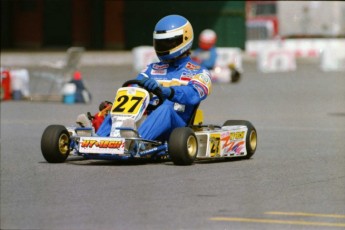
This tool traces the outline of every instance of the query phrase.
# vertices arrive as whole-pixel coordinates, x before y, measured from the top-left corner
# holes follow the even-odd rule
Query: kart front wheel
[[[47,162],[52,163],[60,163],[64,162],[67,158],[69,154],[70,150],[69,146],[70,144],[70,138],[69,134],[67,130],[64,126],[60,125],[49,125],[44,131],[42,135],[41,142],[41,149],[43,157],[45,158]]]
[[[182,127],[174,129],[170,136],[169,140],[168,149],[169,154],[172,160],[175,165],[189,165],[193,164],[193,163],[196,158],[198,150],[198,144],[196,136],[194,132],[191,128],[185,127]]]
[[[251,122],[244,120],[228,120],[222,125],[225,126],[238,126],[242,125],[247,127],[248,129],[246,137],[246,143],[247,155],[242,158],[247,159],[248,159],[252,157],[254,154],[256,150],[257,146],[257,132],[255,128],[252,124]]]

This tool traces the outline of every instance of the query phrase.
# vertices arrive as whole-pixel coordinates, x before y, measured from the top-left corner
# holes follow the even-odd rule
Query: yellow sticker
[[[144,99],[146,95],[145,92],[132,88],[128,89],[124,88],[125,89],[119,89],[115,98],[111,111],[112,114],[120,114],[133,115],[138,113],[139,109],[144,102]]]
[[[215,157],[220,156],[220,134],[211,134],[210,137],[209,142],[210,140],[210,157]]]
[[[230,140],[237,140],[244,139],[245,131],[238,131],[240,132],[236,132],[230,133]]]

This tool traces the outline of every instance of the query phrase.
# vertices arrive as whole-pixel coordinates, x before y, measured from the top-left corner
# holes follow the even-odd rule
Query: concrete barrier
[[[4,67],[14,68],[17,67],[25,67],[40,66],[44,62],[57,62],[65,59],[66,54],[67,53],[63,51],[59,52],[28,52],[25,51],[21,52],[1,52],[1,66]],[[80,66],[89,66],[112,65],[127,65],[132,64],[132,55],[130,51],[86,51],[83,55],[80,62]]]
[[[284,40],[246,41],[246,51],[242,53],[243,62],[250,61],[256,61],[256,57],[261,51],[269,48],[282,46],[285,48],[294,52],[296,58],[308,59],[313,58],[320,58],[324,51],[330,44],[336,42],[345,43],[345,39],[288,39]],[[9,51],[1,51],[1,67],[20,67],[39,66],[41,62],[45,61],[52,62],[64,60],[66,53],[65,51],[53,52],[44,51],[40,52],[32,51],[34,52],[22,51],[24,52],[16,51],[13,52]],[[132,51],[87,51],[86,49],[81,59],[81,66],[122,65],[133,65],[133,56]],[[341,52],[345,52],[341,50],[337,50]]]

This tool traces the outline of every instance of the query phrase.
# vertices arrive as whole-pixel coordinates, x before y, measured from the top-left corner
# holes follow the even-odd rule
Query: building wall
[[[129,1],[125,3],[124,16],[125,24],[125,32],[126,48],[129,49],[141,45],[152,45],[152,35],[155,25],[161,17],[171,14],[179,14],[186,17],[191,23],[193,27],[196,41],[200,32],[204,29],[209,28],[215,30],[218,36],[217,46],[226,47],[239,47],[244,49],[245,37],[245,1],[158,1]],[[197,44],[197,42],[194,42],[194,49]]]
[[[105,47],[103,48],[110,49],[123,49],[124,47],[125,40],[124,39],[124,27],[123,22],[124,24],[123,16],[124,2],[122,1],[106,0],[105,3],[105,15],[104,13],[105,21],[105,31],[104,29]]]
[[[244,49],[245,37],[245,1],[135,1],[111,0],[1,0],[1,49],[8,49],[52,49],[63,49],[73,46],[83,46],[89,49],[129,49],[141,45],[152,45],[152,33],[155,25],[160,18],[169,14],[181,14],[190,20],[193,26],[196,40],[202,30],[208,28],[214,29],[218,35],[218,46],[239,47]]]
[[[91,31],[90,28],[91,20],[90,16],[91,14],[91,10],[89,2],[84,0],[73,0],[72,5],[73,12],[72,21],[72,37],[73,45],[78,46],[85,46],[85,47],[89,46],[91,42],[90,35]]]
[[[311,36],[316,36],[320,37],[327,36],[335,37],[340,36],[345,36],[345,1],[278,1],[278,14],[280,26],[280,34],[283,36],[294,36],[298,35]]]
[[[44,47],[61,48],[71,46],[69,45],[73,43],[72,38],[73,31],[72,30],[73,13],[76,10],[72,8],[72,1],[68,0],[44,0],[43,4],[43,38],[41,42],[42,46]],[[26,2],[24,1],[18,1],[21,2]]]
[[[9,26],[10,29],[6,32],[10,39],[9,43],[14,46],[25,47],[39,47],[42,45],[43,35],[43,0],[38,0],[34,1],[32,0],[22,1],[14,0],[9,2],[10,12],[6,21],[11,24]]]

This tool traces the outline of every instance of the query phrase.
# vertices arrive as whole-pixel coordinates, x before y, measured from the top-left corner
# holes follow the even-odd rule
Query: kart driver
[[[211,71],[214,67],[216,62],[217,56],[216,46],[215,45],[217,40],[217,36],[215,32],[213,30],[209,29],[205,29],[200,33],[199,38],[198,48],[194,51],[192,55],[192,59],[201,65],[205,67]]]
[[[153,36],[153,45],[160,62],[150,64],[138,75],[136,79],[141,81],[141,83],[147,90],[152,91],[157,88],[160,87],[165,100],[158,108],[150,112],[147,117],[138,128],[139,135],[145,139],[167,141],[171,133],[175,128],[187,126],[189,121],[193,115],[196,106],[210,94],[211,88],[211,81],[209,71],[192,60],[190,56],[193,39],[193,31],[192,26],[187,19],[179,15],[168,15],[159,20],[154,29]],[[106,118],[97,132],[98,136],[108,136],[110,132],[111,120]],[[153,104],[154,97],[150,100]],[[163,82],[162,85],[158,82]]]

